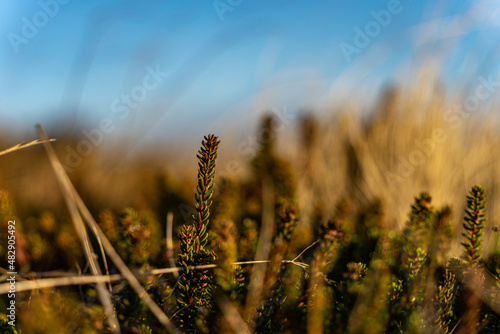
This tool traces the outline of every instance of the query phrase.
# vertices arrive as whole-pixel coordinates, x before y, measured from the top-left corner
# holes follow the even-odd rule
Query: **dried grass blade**
[[[167,216],[166,233],[166,239],[167,253],[171,267],[175,269],[176,266],[174,258],[173,241],[173,214],[172,212],[168,212]],[[179,277],[178,271],[173,271],[174,276],[177,278]]]
[[[14,146],[9,148],[2,151],[0,151],[0,156],[16,151],[33,146],[40,144],[44,144],[43,143],[55,141],[55,139],[50,139],[44,140],[36,139],[27,143],[20,143]]]
[[[166,315],[147,293],[128,267],[123,261],[109,241],[95,221],[88,209],[67,176],[62,165],[57,158],[49,144],[47,144],[53,152],[58,169],[64,173],[60,176],[67,180],[74,199],[86,222],[94,233],[101,239],[103,247],[109,257],[128,281],[131,286],[155,316],[167,329],[170,333],[180,333],[177,329]],[[42,138],[46,137],[40,126],[38,126],[41,134],[43,133]]]
[[[223,314],[226,321],[231,327],[234,333],[250,334],[251,332],[244,320],[242,318],[237,309],[234,305],[223,293],[218,293],[215,295],[215,299],[219,306]]]
[[[48,278],[31,280],[17,281],[16,284],[16,292],[29,291],[31,290],[53,288],[56,287],[64,286],[81,285],[99,283],[103,283],[111,281],[119,281],[124,279],[120,274],[110,275],[102,275],[96,276],[92,275],[84,276],[62,277],[54,278]],[[10,283],[6,284],[5,283],[0,285],[0,295],[8,293],[10,288]]]
[[[263,202],[262,207],[262,222],[257,249],[255,259],[255,261],[263,261],[264,264],[260,266],[254,266],[251,273],[245,309],[245,315],[249,315],[253,313],[260,302],[270,249],[271,247],[272,237],[274,226],[274,191],[272,182],[268,179],[263,181],[263,194],[262,198]]]
[[[64,198],[72,219],[75,228],[82,244],[85,256],[90,266],[92,274],[96,276],[102,275],[100,268],[94,256],[94,252],[85,226],[77,208],[71,187],[72,187],[71,183],[48,140],[43,128],[39,125],[37,125],[38,130],[44,142],[44,146],[61,188]],[[121,333],[119,325],[111,298],[111,294],[107,291],[103,282],[96,283],[99,297],[104,307],[109,325],[113,333]]]

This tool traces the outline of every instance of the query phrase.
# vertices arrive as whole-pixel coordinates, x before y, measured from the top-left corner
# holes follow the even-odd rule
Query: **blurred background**
[[[490,200],[488,225],[491,229],[497,216],[498,158],[500,143],[498,134],[500,2],[495,0],[465,1],[268,1],[225,0],[203,1],[122,0],[100,1],[41,0],[41,1],[0,1],[0,149],[38,138],[34,125],[40,122],[54,142],[59,157],[79,192],[95,214],[106,208],[120,210],[125,207],[156,208],[160,222],[167,210],[175,212],[177,224],[183,223],[179,205],[192,202],[196,171],[196,153],[204,134],[215,133],[221,138],[218,177],[238,180],[247,177],[249,164],[263,144],[276,137],[276,154],[290,163],[297,189],[297,199],[305,226],[319,206],[327,218],[340,198],[347,196],[361,203],[379,198],[384,202],[389,228],[399,229],[406,221],[411,201],[422,191],[430,191],[437,207],[448,204],[454,207],[456,227],[460,227],[466,192],[475,182],[486,186]],[[47,210],[67,216],[59,190],[41,145],[0,157],[0,187],[11,193],[19,216],[27,219]],[[272,130],[259,131],[264,114],[275,119]]]

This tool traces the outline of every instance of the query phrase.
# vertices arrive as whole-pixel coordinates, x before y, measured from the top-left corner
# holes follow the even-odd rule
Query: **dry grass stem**
[[[84,224],[82,218],[79,213],[76,205],[71,186],[71,182],[65,172],[63,167],[60,163],[43,129],[40,125],[36,125],[41,136],[44,141],[44,145],[48,155],[51,164],[59,182],[62,191],[75,228],[77,232],[83,247],[85,256],[90,266],[92,274],[96,276],[101,276],[102,274],[101,270],[94,255],[94,252]],[[104,307],[111,330],[115,333],[121,333],[120,328],[111,298],[110,292],[106,290],[104,282],[97,282],[97,289],[99,297]]]
[[[274,202],[275,202],[273,186],[269,179],[263,182],[262,197],[262,222],[257,249],[255,257],[255,261],[267,261],[261,266],[254,266],[251,273],[246,303],[245,315],[250,315],[260,303],[265,274],[271,246],[274,224]]]
[[[0,156],[20,150],[26,148],[34,146],[39,144],[43,144],[43,143],[55,141],[55,139],[49,139],[43,140],[37,139],[26,143],[20,143],[14,146],[9,148],[2,151],[0,151]]]

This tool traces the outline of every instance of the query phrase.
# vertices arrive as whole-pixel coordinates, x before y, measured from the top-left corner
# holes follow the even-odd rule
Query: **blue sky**
[[[381,89],[395,80],[413,80],[415,59],[443,57],[443,79],[450,87],[459,82],[464,83],[478,73],[488,74],[498,67],[499,14],[500,2],[491,0],[469,1],[335,1],[319,0],[303,1],[293,0],[259,1],[241,0],[195,1],[182,0],[88,1],[67,0],[15,1],[0,0],[0,117],[2,126],[32,130],[35,123],[40,122],[48,127],[55,124],[71,131],[97,127],[103,119],[110,118],[116,127],[116,134],[131,133],[140,138],[157,138],[166,134],[197,134],[214,124],[246,128],[257,114],[267,109],[327,109],[335,100],[363,97],[362,102],[372,103]],[[122,121],[111,108],[114,101],[135,90],[139,93],[149,67],[168,73]],[[356,27],[365,33],[371,24],[374,29],[365,46],[356,45]],[[377,23],[372,11],[390,13],[389,23]],[[340,46],[349,44],[359,50],[349,60]],[[33,25],[37,31],[26,37],[26,25]]]

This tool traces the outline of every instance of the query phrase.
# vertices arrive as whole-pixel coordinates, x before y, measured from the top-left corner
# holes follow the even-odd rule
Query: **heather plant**
[[[443,281],[438,286],[435,297],[436,309],[437,312],[435,322],[438,329],[441,334],[447,334],[452,332],[451,326],[453,319],[453,307],[454,301],[456,294],[456,280],[455,275],[450,272],[446,270]]]
[[[241,260],[250,260],[254,258],[256,252],[258,240],[258,229],[257,222],[250,218],[245,218],[242,223],[241,234],[241,238],[239,244],[239,256]]]
[[[279,156],[276,152],[277,148],[277,122],[276,118],[270,115],[265,115],[262,120],[257,134],[259,139],[257,149],[255,155],[250,163],[252,170],[252,176],[244,185],[245,199],[247,202],[247,215],[251,218],[259,218],[262,211],[262,196],[263,182],[271,182],[277,199],[289,202],[294,202],[295,198],[295,189],[293,173],[290,164]]]
[[[469,196],[467,196],[467,204],[466,215],[464,219],[465,221],[463,225],[465,231],[463,235],[466,240],[462,244],[464,247],[466,258],[473,265],[477,264],[482,257],[481,250],[482,238],[484,226],[486,220],[485,216],[486,196],[484,187],[478,186],[474,186],[471,191]]]
[[[435,208],[431,192],[423,192],[413,199],[402,232],[392,228],[390,217],[391,206],[384,197],[375,198],[351,189],[338,197],[333,209],[327,198],[311,197],[315,207],[305,215],[296,200],[301,194],[295,188],[291,165],[278,156],[275,120],[267,116],[259,129],[262,139],[251,163],[250,175],[245,179],[223,179],[217,183],[217,196],[213,199],[219,141],[215,135],[205,136],[198,154],[198,171],[194,211],[190,221],[179,228],[177,237],[164,231],[183,218],[177,214],[171,214],[166,227],[162,216],[173,207],[154,204],[156,213],[148,208],[100,211],[99,224],[104,237],[91,239],[95,256],[102,267],[113,308],[123,333],[162,333],[168,328],[155,316],[140,294],[125,281],[115,261],[106,261],[97,250],[105,237],[137,277],[143,290],[181,332],[322,333],[495,333],[499,331],[500,267],[497,231],[486,227],[486,189],[475,185],[467,197],[463,228],[461,257],[450,257],[453,239],[452,210],[449,206]],[[19,316],[23,332],[65,332],[70,322],[89,333],[108,333],[112,331],[106,319],[110,315],[104,310],[94,282],[39,292],[19,293]],[[74,262],[75,281],[89,279],[88,268],[81,251],[76,251],[77,237],[69,224],[55,214],[45,213],[26,219],[26,227],[19,231],[21,260],[25,255],[26,269],[35,258],[40,266]],[[364,173],[358,145],[350,142],[349,161],[359,169],[351,175],[352,186],[363,179]],[[13,204],[4,191],[0,193],[0,227],[5,228],[5,220],[16,216]],[[303,147],[315,146],[317,125],[308,120],[303,120]],[[162,179],[152,184],[161,185],[159,193],[164,200],[182,197]],[[51,261],[52,254],[63,249],[68,250],[60,262]],[[251,286],[256,268],[265,268],[257,281]],[[260,258],[263,239],[269,240],[264,258]],[[314,168],[314,155],[308,157],[309,168]],[[0,317],[0,328],[7,330],[4,317]],[[176,256],[175,269],[168,261],[169,257]],[[59,314],[57,320],[50,322],[49,314]],[[173,245],[168,256],[164,243]],[[484,240],[490,233],[489,251]],[[303,234],[305,223],[312,231]]]
[[[214,235],[211,248],[217,251],[217,256],[216,262],[218,267],[214,270],[217,282],[223,291],[230,293],[235,289],[238,284],[234,279],[234,272],[242,270],[240,266],[234,266],[233,263],[237,262],[238,258],[236,238],[237,238],[237,230],[233,221],[221,219],[219,220],[215,219],[212,229]]]
[[[310,262],[309,279],[307,290],[307,299],[308,305],[306,317],[308,330],[318,330],[323,331],[323,327],[329,325],[330,319],[324,319],[329,316],[335,316],[337,312],[335,312],[338,307],[343,305],[333,299],[333,290],[336,285],[334,281],[328,279],[328,275],[331,271],[339,257],[339,253],[342,248],[345,238],[343,221],[337,217],[329,220],[326,225],[321,226],[318,242],[312,258]]]
[[[437,266],[445,266],[451,246],[452,238],[452,228],[450,223],[452,215],[452,211],[449,206],[445,206],[445,207],[438,211],[436,214],[435,222],[432,230],[432,234],[428,253],[431,258],[431,261]]]
[[[218,287],[227,294],[228,294],[233,302],[241,302],[242,300],[245,279],[242,267],[233,263],[238,261],[242,254],[242,240],[239,238],[241,231],[235,223],[233,219],[238,219],[237,214],[237,210],[240,200],[238,196],[237,185],[229,179],[224,179],[218,183],[219,190],[217,203],[214,203],[214,216],[212,229],[208,232],[211,240],[211,248],[216,252],[217,256],[216,261],[217,267],[214,271]]]
[[[29,262],[29,256],[27,250],[27,246],[24,233],[23,232],[20,220],[17,218],[17,214],[12,199],[6,191],[0,191],[0,233],[5,236],[7,235],[8,225],[8,220],[14,220],[18,223],[19,227],[17,231],[18,235],[17,247],[16,251],[17,251],[16,259],[19,266],[26,266]],[[7,267],[5,262],[7,253],[5,246],[5,242],[4,244],[0,245],[0,257],[3,261],[1,262],[2,267]]]
[[[288,254],[289,256],[289,251],[292,234],[298,222],[296,209],[294,206],[281,203],[278,210],[277,229],[272,247],[270,260],[264,281],[264,286],[271,286],[268,298],[257,308],[256,329],[256,333],[271,333],[278,332],[282,330],[283,323],[278,316],[281,307],[285,300],[286,284],[285,280],[287,273],[287,266],[282,262]]]
[[[194,266],[201,266],[212,263],[215,259],[215,254],[208,246],[208,227],[210,215],[210,208],[212,201],[213,189],[218,146],[220,142],[215,135],[207,135],[204,140],[198,156],[199,161],[198,180],[195,197],[197,213],[192,216],[193,224],[183,226],[180,233],[180,250],[178,262],[179,266],[185,268],[181,273],[177,291],[177,300],[179,309],[178,320],[180,327],[185,331],[196,330],[202,332],[207,330],[206,320],[212,308],[212,295],[214,288],[212,271],[207,269],[190,269]]]
[[[2,319],[0,321],[0,331],[1,329],[2,333],[9,334],[18,334],[18,331],[12,326],[8,323],[8,320],[4,314],[1,315],[3,316]]]
[[[161,249],[162,241],[160,237],[159,224],[150,212],[142,212],[140,213],[133,209],[128,208],[120,215],[119,233],[117,243],[118,250],[122,252],[122,258],[126,259],[126,262],[132,264],[136,267],[146,266],[157,257]]]

